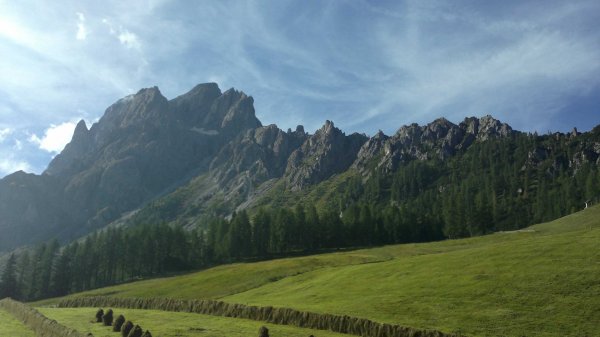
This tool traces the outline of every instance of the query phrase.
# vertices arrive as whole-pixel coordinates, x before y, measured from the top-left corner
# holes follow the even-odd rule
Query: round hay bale
[[[143,337],[152,337],[151,333],[147,330],[146,330],[142,336]]]
[[[98,311],[97,311],[95,316],[96,320],[95,321],[96,323],[100,323],[102,322],[102,318],[104,314],[104,313],[103,309],[98,309]]]
[[[128,336],[130,332],[133,328],[134,326],[132,322],[130,321],[126,321],[126,323],[124,323],[121,329],[121,333],[122,337],[128,337]]]
[[[135,327],[130,331],[128,336],[126,337],[142,337],[143,332],[140,326],[139,325],[135,325]]]
[[[102,321],[104,326],[111,326],[113,321],[113,311],[112,309],[108,309],[108,310],[102,317]]]
[[[120,332],[122,327],[125,322],[125,318],[123,315],[119,315],[115,321],[114,322],[113,327],[113,331],[116,332]]]
[[[269,337],[269,330],[265,326],[261,326],[259,329],[259,337]]]

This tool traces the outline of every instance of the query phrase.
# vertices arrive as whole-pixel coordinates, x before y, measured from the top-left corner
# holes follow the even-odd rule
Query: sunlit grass
[[[0,308],[0,337],[35,337],[34,332],[21,322],[5,310]]]
[[[344,314],[419,328],[431,328],[449,332],[458,331],[474,336],[600,336],[600,210],[599,206],[554,221],[533,226],[523,231],[499,233],[482,237],[421,244],[397,245],[339,253],[244,264],[227,265],[184,276],[151,280],[97,290],[78,295],[93,294],[134,297],[215,298],[235,303],[278,306],[325,313]]]
[[[168,312],[152,310],[138,310],[113,308],[116,317],[121,314],[128,320],[151,332],[153,336],[166,337],[237,337],[258,336],[258,331],[261,326],[267,326],[270,336],[277,337],[307,337],[311,334],[318,337],[340,337],[348,336],[327,331],[307,329],[288,326],[271,324],[243,319],[219,317],[197,314]],[[96,337],[117,337],[121,335],[112,331],[112,327],[103,326],[99,323],[91,323],[98,308],[38,308],[44,315],[64,325],[85,333],[91,333]]]

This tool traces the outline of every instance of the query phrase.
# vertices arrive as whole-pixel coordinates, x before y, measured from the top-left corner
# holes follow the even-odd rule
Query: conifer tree
[[[8,259],[0,280],[0,298],[10,297],[16,299],[20,297],[19,287],[18,285],[16,271],[16,258],[14,254],[11,254]]]

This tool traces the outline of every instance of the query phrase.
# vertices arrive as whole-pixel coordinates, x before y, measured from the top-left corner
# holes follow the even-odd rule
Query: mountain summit
[[[120,99],[107,109],[101,119],[89,129],[82,120],[77,124],[71,141],[60,154],[53,159],[41,176],[14,174],[0,181],[0,228],[4,234],[0,240],[0,250],[35,241],[56,237],[62,238],[75,237],[102,226],[150,200],[184,183],[199,172],[206,171],[213,157],[229,142],[238,135],[262,125],[255,115],[252,97],[233,89],[222,93],[215,83],[197,85],[191,91],[172,100],[167,100],[157,87],[142,89],[135,94]]]
[[[363,182],[374,176],[388,176],[413,162],[446,161],[466,153],[474,144],[506,140],[512,142],[514,150],[531,155],[519,165],[541,167],[550,159],[548,175],[560,169],[575,171],[588,165],[597,166],[600,160],[600,141],[597,133],[568,135],[557,134],[555,138],[576,142],[564,159],[553,147],[539,145],[546,138],[520,133],[489,115],[481,118],[471,117],[456,125],[442,117],[424,126],[413,124],[400,127],[394,135],[389,136],[380,131],[372,137],[356,133],[347,135],[329,120],[313,134],[306,133],[301,125],[286,132],[273,125],[263,126],[256,117],[252,97],[232,88],[223,93],[215,82],[198,85],[188,92],[171,100],[166,99],[157,87],[142,89],[135,94],[124,97],[108,107],[100,120],[89,128],[83,120],[77,124],[71,141],[50,163],[41,176],[17,172],[0,180],[0,251],[53,238],[68,241],[115,221],[123,223],[148,222],[174,222],[186,226],[201,226],[205,216],[227,216],[238,210],[281,202],[288,195],[302,196],[342,175],[354,177]],[[354,195],[362,190],[358,187],[351,192],[342,192],[347,181],[337,181],[338,189],[328,192]],[[383,197],[390,192],[378,191]]]

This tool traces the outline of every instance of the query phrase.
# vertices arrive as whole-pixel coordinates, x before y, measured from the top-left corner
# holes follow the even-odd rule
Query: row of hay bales
[[[122,337],[152,337],[151,333],[147,330],[142,333],[142,329],[139,325],[135,325],[130,321],[126,321],[124,316],[120,315],[113,321],[113,309],[108,309],[105,313],[103,309],[99,309],[96,313],[95,318],[95,323],[103,323],[104,326],[112,326],[112,332],[120,332]]]
[[[0,300],[0,306],[21,321],[26,325],[31,328],[38,337],[92,337],[92,334],[83,334],[73,329],[64,326],[46,317],[33,308],[30,307],[22,303],[8,298]]]
[[[150,309],[168,311],[198,313],[219,316],[250,319],[278,324],[291,325],[306,328],[325,330],[341,333],[367,337],[459,337],[459,335],[445,333],[435,330],[423,330],[405,327],[398,325],[374,322],[368,319],[352,317],[344,315],[321,314],[312,312],[305,312],[287,308],[280,308],[251,306],[212,300],[185,300],[162,298],[127,298],[105,297],[80,297],[61,300],[58,307],[117,307],[135,309]]]

